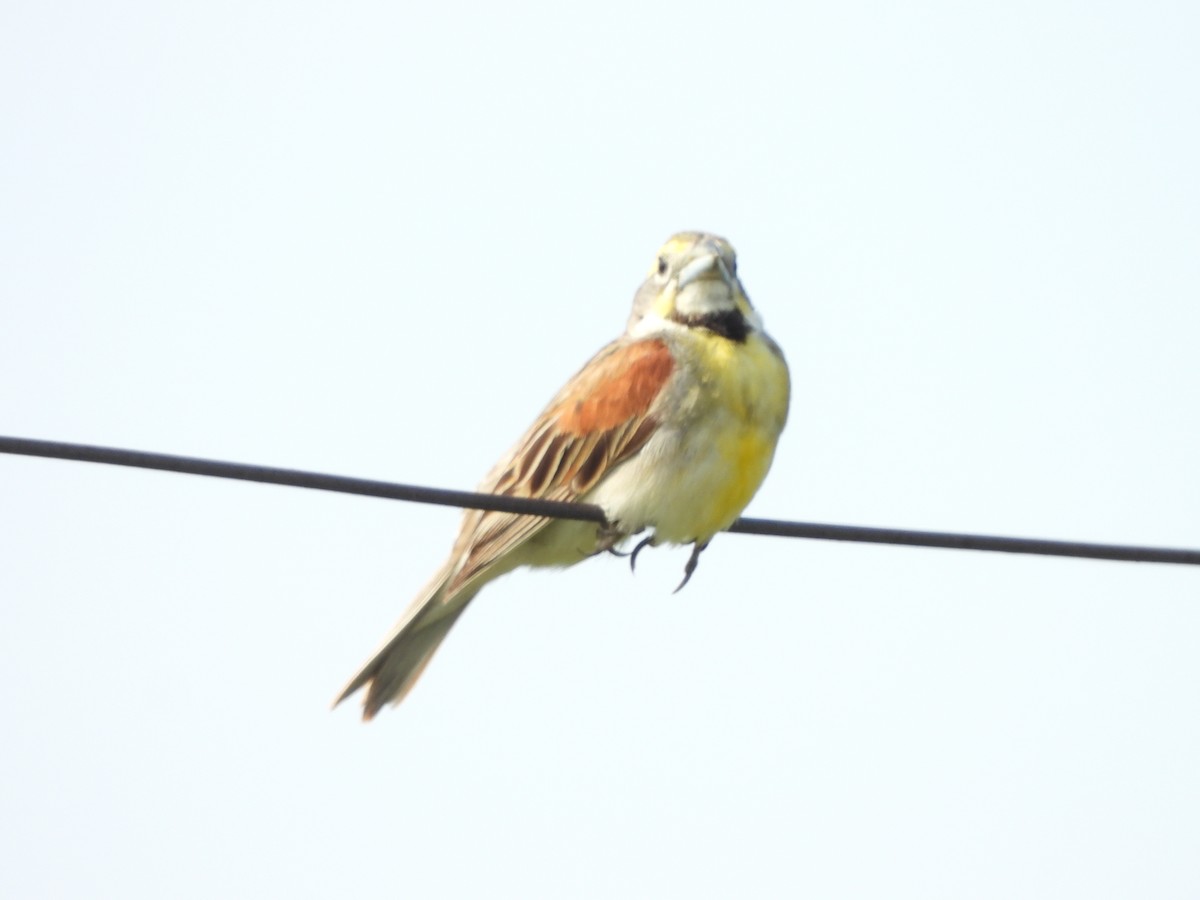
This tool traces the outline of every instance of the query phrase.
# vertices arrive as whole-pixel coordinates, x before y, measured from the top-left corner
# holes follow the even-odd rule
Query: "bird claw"
[[[605,526],[599,533],[599,545],[592,555],[604,552],[623,558],[629,557],[631,572],[636,572],[637,557],[644,548],[657,546],[655,535],[646,537],[639,541],[630,552],[619,551],[614,544],[623,537],[616,526]],[[697,567],[700,554],[707,548],[708,543],[693,542],[691,553],[684,569],[684,577],[672,593],[678,593],[689,581]]]
[[[697,567],[699,556],[708,545],[708,542],[701,544],[695,541],[692,546],[692,551],[686,564],[684,570],[684,576],[682,580],[672,593],[678,593],[689,581]]]
[[[630,561],[631,572],[636,572],[636,563],[637,557],[641,550],[648,546],[655,547],[655,540],[653,536],[642,539],[634,548],[629,555]]]

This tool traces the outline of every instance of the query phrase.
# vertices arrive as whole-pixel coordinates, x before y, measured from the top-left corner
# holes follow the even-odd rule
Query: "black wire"
[[[604,523],[603,510],[591,505],[449,490],[294,470],[88,445],[0,436],[0,453],[108,464],[282,485],[389,499]],[[1128,561],[1200,565],[1200,550],[1033,539],[742,518],[729,527],[731,533],[801,538]]]
[[[834,525],[748,518],[741,518],[727,530],[733,533],[911,546],[1123,561],[1200,565],[1200,550],[1024,538],[858,526]]]
[[[598,506],[449,490],[296,470],[114,448],[0,436],[0,452],[22,455],[90,462],[290,486],[341,493],[464,508],[472,508],[592,521],[603,523],[606,519]]]

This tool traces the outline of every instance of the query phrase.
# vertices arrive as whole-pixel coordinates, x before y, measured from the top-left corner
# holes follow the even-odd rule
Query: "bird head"
[[[736,252],[729,242],[721,237],[700,232],[683,232],[672,237],[661,247],[646,279],[636,294],[627,329],[634,336],[662,328],[665,323],[691,328],[702,328],[732,340],[744,341],[749,332],[760,328],[761,324],[737,276]]]

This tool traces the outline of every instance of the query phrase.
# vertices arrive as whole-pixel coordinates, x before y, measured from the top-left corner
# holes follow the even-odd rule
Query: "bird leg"
[[[629,554],[616,549],[616,545],[629,535],[621,529],[619,523],[606,523],[597,529],[597,534],[595,548],[589,555],[594,556],[604,552],[623,558]]]
[[[678,593],[689,581],[697,566],[700,554],[707,548],[708,542],[701,543],[693,541],[691,554],[685,566],[684,573],[684,578],[672,593]]]

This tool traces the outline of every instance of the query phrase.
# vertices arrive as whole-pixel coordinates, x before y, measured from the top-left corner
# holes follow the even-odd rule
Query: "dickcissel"
[[[598,352],[559,392],[526,433],[482,481],[480,492],[596,504],[605,512],[607,525],[499,512],[468,510],[449,558],[419,594],[375,654],[343,689],[338,703],[365,686],[364,720],[406,696],[455,622],[486,583],[520,566],[567,566],[614,547],[626,537],[650,529],[636,550],[660,544],[692,544],[683,584],[691,576],[699,555],[716,533],[730,526],[755,494],[767,472],[788,413],[790,375],[779,347],[766,333],[739,280],[735,250],[723,237],[688,231],[668,239],[635,297],[624,334]]]

